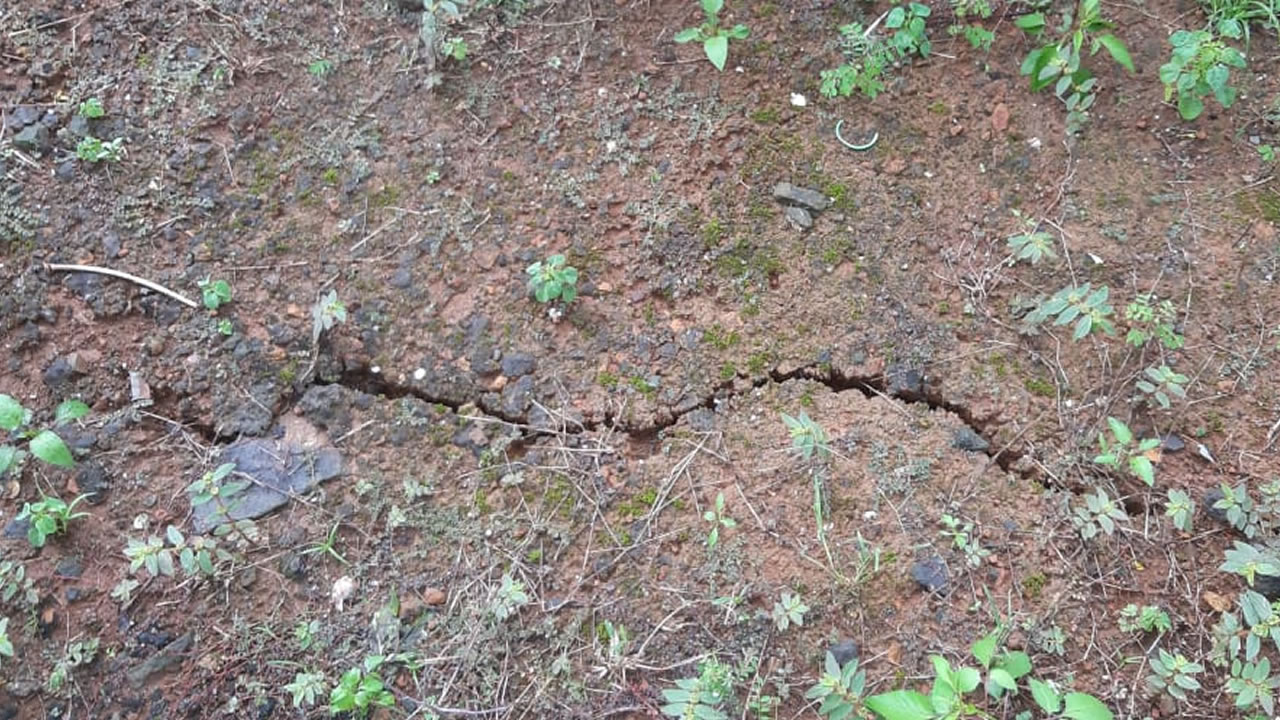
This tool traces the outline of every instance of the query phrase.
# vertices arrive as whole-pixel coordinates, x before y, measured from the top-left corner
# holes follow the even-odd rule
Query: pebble
[[[847,638],[843,638],[828,648],[828,652],[833,656],[838,664],[842,667],[858,657],[858,649],[856,643],[851,639]]]
[[[773,188],[773,195],[776,200],[785,204],[801,207],[816,212],[820,212],[828,208],[832,203],[831,198],[819,191],[814,189],[796,186],[788,182],[780,182]]]
[[[910,567],[910,575],[913,580],[929,593],[937,593],[944,592],[947,587],[949,580],[946,564],[940,556],[936,555],[917,561]]]

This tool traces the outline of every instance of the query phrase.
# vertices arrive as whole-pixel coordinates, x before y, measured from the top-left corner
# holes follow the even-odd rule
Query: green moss
[[[619,382],[619,377],[614,373],[606,371],[602,371],[597,375],[596,382],[602,387],[608,390],[612,390],[616,388]]]
[[[1047,584],[1048,580],[1046,576],[1042,571],[1025,577],[1022,582],[1022,588],[1025,595],[1031,599],[1036,599],[1040,597]]]
[[[737,370],[733,363],[729,362],[725,362],[720,369],[719,376],[722,381],[729,381],[736,377],[737,373]]]
[[[540,549],[532,549],[527,552],[525,557],[527,562],[531,564],[541,564],[543,557],[543,551]]]
[[[710,218],[703,226],[701,231],[704,247],[708,249],[718,247],[723,239],[725,234],[725,229],[721,221],[717,218]]]
[[[492,511],[492,507],[487,503],[487,492],[483,489],[477,489],[473,495],[473,508],[481,515],[487,515]]]
[[[1040,378],[1027,378],[1024,383],[1026,390],[1031,393],[1042,397],[1051,398],[1056,397],[1056,388],[1052,383]]]
[[[740,341],[740,335],[735,331],[728,331],[719,324],[717,323],[705,332],[704,337],[707,342],[714,348],[718,350],[725,350],[737,345]]]
[[[321,175],[321,180],[326,184],[331,185],[337,185],[339,180],[339,170],[335,167],[329,167]]]
[[[757,376],[765,372],[771,363],[771,354],[765,351],[759,351],[749,356],[747,366],[749,373],[753,376]]]
[[[657,499],[657,488],[651,487],[642,490],[630,499],[617,504],[617,512],[620,518],[631,519],[642,517],[652,508]]]
[[[753,121],[760,124],[775,124],[779,122],[780,118],[780,114],[776,108],[760,108],[750,113],[749,117]]]
[[[648,383],[644,377],[636,375],[628,378],[628,384],[638,392],[647,397],[652,396],[656,391],[656,387]]]
[[[994,372],[996,377],[1001,379],[1006,377],[1008,372],[1007,362],[1002,353],[993,353],[989,359],[989,362]]]
[[[371,206],[380,209],[398,205],[401,198],[401,192],[398,187],[391,185],[386,185],[380,190],[372,195],[369,200]]]
[[[851,212],[856,209],[852,192],[846,184],[837,182],[825,182],[821,188],[823,193],[832,198],[834,208],[847,212]]]
[[[811,389],[806,389],[799,399],[799,404],[805,408],[814,408],[815,402]]]
[[[1236,206],[1239,211],[1248,217],[1261,219],[1271,223],[1280,223],[1280,193],[1265,189],[1261,189],[1252,193],[1241,193],[1236,196]]]
[[[928,111],[937,115],[946,115],[950,112],[948,107],[943,101],[937,101],[927,106]]]

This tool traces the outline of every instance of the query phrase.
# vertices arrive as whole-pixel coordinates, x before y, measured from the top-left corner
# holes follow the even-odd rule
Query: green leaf
[[[30,451],[36,457],[49,464],[66,468],[74,467],[75,463],[70,451],[62,439],[52,431],[43,430],[30,440]]]
[[[1032,666],[1029,656],[1025,652],[1019,651],[1011,651],[1004,654],[1000,659],[999,666],[1011,675],[1015,679],[1020,678],[1031,672]]]
[[[1114,715],[1102,702],[1090,695],[1082,693],[1072,692],[1065,695],[1065,706],[1062,712],[1062,717],[1074,720],[1114,720]]]
[[[967,693],[972,691],[981,683],[981,677],[979,673],[976,669],[969,667],[964,667],[956,671],[953,677],[956,688],[962,693]]]
[[[929,720],[934,717],[933,705],[928,697],[918,692],[909,690],[898,690],[890,692],[871,696],[866,699],[865,706],[886,720]]]
[[[56,410],[55,421],[55,426],[60,426],[84,416],[89,412],[89,407],[82,401],[73,399],[67,400],[60,404]]]
[[[8,432],[12,432],[22,425],[25,412],[23,406],[14,398],[6,394],[0,394],[0,428]]]
[[[0,475],[2,475],[15,463],[18,451],[16,447],[9,445],[0,446]]]
[[[741,40],[747,39],[750,34],[750,30],[745,24],[738,24],[728,31],[728,36],[734,39]]]
[[[899,6],[892,9],[887,16],[885,20],[885,27],[891,29],[896,29],[900,28],[904,25],[906,17],[906,12],[904,8]]]
[[[700,28],[694,27],[687,28],[676,33],[674,37],[674,42],[682,44],[687,43],[698,39],[701,34]],[[537,275],[541,270],[541,263],[535,263],[526,270],[531,275]]]
[[[723,0],[701,0],[701,6],[705,14],[709,16],[717,16],[723,8]]]
[[[1203,102],[1198,98],[1190,94],[1183,93],[1179,95],[1178,102],[1178,110],[1182,118],[1189,121],[1197,118],[1203,111]]]
[[[1021,16],[1014,20],[1015,26],[1031,34],[1037,34],[1045,27],[1046,23],[1043,13],[1036,12]]]
[[[706,55],[711,62],[718,70],[723,71],[727,59],[728,47],[728,37],[718,35],[713,37],[707,38],[704,42],[704,50]]]
[[[1154,467],[1151,461],[1145,456],[1135,456],[1130,459],[1130,468],[1133,474],[1149,486],[1154,486]]]
[[[1044,712],[1051,714],[1057,714],[1061,707],[1061,697],[1050,685],[1035,678],[1030,678],[1028,682],[1032,696],[1035,701]]]
[[[1131,431],[1127,425],[1115,417],[1108,417],[1106,420],[1110,430],[1115,439],[1118,444],[1125,445],[1131,444],[1133,440],[1133,436]]]
[[[1117,63],[1132,73],[1136,72],[1130,54],[1125,45],[1120,39],[1111,34],[1105,34],[1097,37],[1095,41],[1103,46]]]
[[[1000,633],[999,629],[997,629],[975,642],[970,650],[983,668],[989,668],[994,657]]]
[[[999,687],[1009,691],[1016,691],[1017,687],[1016,681],[1009,672],[1001,668],[996,668],[991,670],[990,679]]]

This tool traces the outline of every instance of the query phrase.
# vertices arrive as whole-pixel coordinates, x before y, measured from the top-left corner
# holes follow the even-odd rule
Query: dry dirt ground
[[[1204,23],[1198,5],[1167,0],[1107,3],[1139,72],[1098,61],[1103,91],[1084,133],[1068,138],[1059,101],[1028,90],[1017,70],[1030,45],[1010,20],[1025,7],[996,5],[990,55],[947,35],[944,3],[929,22],[937,55],[899,70],[877,100],[821,98],[818,73],[838,63],[837,25],[874,19],[885,7],[827,0],[731,1],[725,17],[752,27],[721,73],[672,35],[700,18],[687,0],[510,0],[471,11],[447,32],[467,41],[467,59],[442,61],[432,82],[419,43],[420,12],[386,1],[53,0],[0,7],[0,387],[50,427],[59,402],[80,398],[92,412],[57,430],[78,457],[69,471],[31,460],[3,477],[0,607],[15,654],[0,658],[0,718],[326,717],[331,685],[373,655],[396,704],[377,717],[658,718],[663,690],[719,661],[735,683],[725,712],[757,719],[760,696],[779,697],[776,718],[817,717],[805,695],[830,648],[862,659],[870,688],[926,687],[932,653],[964,662],[970,644],[999,624],[1045,679],[1097,695],[1120,717],[1240,717],[1210,656],[1215,626],[1245,584],[1218,567],[1239,533],[1210,516],[1204,494],[1224,483],[1256,489],[1279,475],[1280,193],[1258,145],[1280,144],[1275,34],[1257,31],[1236,106],[1185,124],[1163,100],[1156,69],[1168,59],[1168,32]],[[193,509],[191,485],[231,457],[251,493],[282,473],[296,483],[281,507],[218,538],[212,575],[132,569],[126,546],[178,530],[188,544],[217,522]],[[1117,333],[1072,342],[1069,326],[1028,327],[1026,311],[1061,288],[1086,282],[1110,288]],[[1152,487],[1092,463],[1107,416],[1165,442]],[[1126,345],[1124,308],[1141,292],[1171,300],[1185,346]],[[84,496],[84,513],[42,548],[31,548],[15,516],[43,495]],[[1160,647],[1210,667],[1184,704],[1147,690],[1148,654]],[[530,298],[525,266],[558,252],[580,271],[580,297],[566,307]],[[226,280],[232,301],[211,312],[106,275],[51,270],[48,262],[121,269],[201,302],[201,280]],[[789,225],[773,188],[784,181],[833,199],[806,232]],[[1050,236],[1056,258],[1011,264],[1006,239],[1024,229],[1016,209]],[[1136,387],[1146,368],[1164,365],[1187,376],[1186,393],[1164,410]],[[829,435],[829,456],[799,457],[781,417],[805,413]],[[1085,539],[1073,517],[1100,488],[1119,509],[1114,531]],[[1129,603],[1164,609],[1170,632],[1122,631],[1119,613]],[[79,161],[74,150],[83,135],[124,140],[119,161]],[[297,710],[288,686],[300,672],[323,675],[314,706]],[[333,290],[346,320],[313,334],[313,306]],[[781,629],[772,614],[785,591],[809,606],[801,624]],[[1170,489],[1197,503],[1189,532],[1166,518]],[[841,119],[847,136],[879,138],[870,152],[845,150],[832,132]],[[1032,706],[1025,695],[985,707],[1002,719]],[[79,102],[100,97],[105,116],[77,119]]]

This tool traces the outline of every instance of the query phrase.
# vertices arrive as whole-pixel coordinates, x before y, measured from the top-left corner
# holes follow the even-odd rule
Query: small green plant
[[[1043,259],[1057,260],[1057,255],[1054,249],[1054,240],[1052,234],[1039,229],[1039,224],[1034,218],[1024,217],[1015,209],[1013,214],[1023,222],[1023,231],[1007,239],[1007,244],[1012,255],[1012,262],[1025,260],[1036,266]]]
[[[94,637],[86,640],[76,641],[69,644],[62,657],[57,660],[46,681],[46,689],[51,693],[57,693],[63,688],[75,668],[93,662],[99,647],[99,638]]]
[[[296,673],[293,681],[285,685],[284,689],[291,694],[293,707],[303,709],[310,707],[315,704],[318,697],[322,697],[328,688],[325,676],[318,672],[300,672]]]
[[[103,105],[100,99],[96,97],[90,97],[79,104],[77,113],[85,119],[95,119],[104,117],[106,113]]]
[[[466,59],[468,52],[468,46],[464,38],[453,36],[448,36],[442,44],[442,50],[444,55],[458,62],[462,62]]]
[[[203,302],[207,309],[216,311],[220,307],[231,302],[232,296],[232,291],[228,282],[224,280],[213,280],[209,277],[197,282],[198,286],[201,290]]]
[[[1234,548],[1225,551],[1225,560],[1218,569],[1236,574],[1244,578],[1249,587],[1254,585],[1256,575],[1280,576],[1280,562],[1273,553],[1266,552],[1253,545],[1234,540]]]
[[[1139,348],[1152,339],[1158,339],[1165,348],[1172,350],[1180,349],[1186,340],[1174,330],[1176,311],[1171,301],[1162,300],[1151,294],[1140,294],[1125,308],[1125,318],[1131,325],[1126,337],[1126,343]]]
[[[845,62],[839,67],[821,72],[820,92],[827,97],[849,97],[855,90],[872,100],[885,89],[883,76],[886,71],[902,63],[912,55],[927,57],[931,51],[931,44],[925,32],[925,20],[931,13],[929,6],[913,2],[893,8],[884,16],[884,26],[893,32],[887,36],[873,34],[875,24],[866,29],[858,22],[839,27]]]
[[[806,412],[802,411],[795,418],[785,413],[781,415],[792,441],[792,451],[804,459],[811,459],[815,454],[819,457],[824,457],[830,454],[829,440],[825,430],[808,416]]]
[[[1242,69],[1246,66],[1245,57],[1239,51],[1216,38],[1210,30],[1189,31],[1180,29],[1170,36],[1172,51],[1169,62],[1160,67],[1159,76],[1164,86],[1164,98],[1166,103],[1176,96],[1179,115],[1187,121],[1196,119],[1204,111],[1204,98],[1213,96],[1223,108],[1231,108],[1238,92],[1229,85],[1231,67]]]
[[[1005,634],[1004,627],[996,627],[992,632],[975,642],[971,647],[971,652],[987,675],[984,685],[986,693],[991,697],[998,700],[1006,693],[1016,693],[1018,689],[1018,681],[1032,671],[1031,659],[1025,652],[1006,650],[997,655],[996,652]]]
[[[775,603],[772,612],[772,619],[779,632],[784,632],[792,625],[803,626],[804,617],[810,608],[802,600],[800,596],[784,591],[781,595],[780,600]]]
[[[229,318],[220,318],[215,324],[215,329],[220,335],[229,336],[234,333],[234,326],[232,322]]]
[[[36,429],[30,425],[34,414],[14,398],[6,394],[0,394],[0,428],[7,436],[8,443],[0,445],[0,476],[22,465],[28,453],[40,460],[51,465],[66,468],[74,467],[75,463],[70,450],[62,439],[50,429]],[[68,400],[61,403],[55,411],[54,427],[61,427],[82,417],[89,412],[88,405],[78,400]],[[21,450],[15,442],[27,441],[27,451]]]
[[[37,607],[40,601],[40,597],[32,579],[26,575],[25,565],[9,560],[0,562],[0,601],[21,610],[32,611]]]
[[[1171,630],[1171,621],[1167,613],[1160,606],[1150,605],[1139,606],[1131,602],[1120,611],[1117,622],[1120,630],[1124,632],[1153,632],[1164,633]]]
[[[1165,515],[1171,518],[1175,528],[1187,533],[1192,532],[1192,524],[1196,507],[1195,503],[1185,491],[1170,488],[1167,493],[1167,501]]]
[[[339,299],[335,290],[330,290],[327,295],[321,297],[313,304],[311,313],[313,321],[313,344],[318,342],[322,334],[332,329],[336,324],[345,323],[347,316],[347,311],[345,306]]]
[[[971,522],[965,522],[948,514],[944,514],[941,518],[941,523],[945,526],[945,530],[940,531],[940,535],[951,539],[953,548],[960,550],[965,556],[966,564],[972,568],[976,568],[980,566],[983,560],[991,555],[990,551],[981,547],[979,540],[972,535],[974,527]]]
[[[676,679],[676,687],[664,689],[662,693],[665,704],[659,710],[666,716],[683,720],[729,720],[722,706],[731,693],[730,668],[714,659],[701,663],[698,677]]]
[[[307,66],[308,73],[314,77],[318,78],[322,78],[332,73],[334,66],[333,62],[324,58],[318,58],[311,61]]]
[[[1183,654],[1171,654],[1160,647],[1157,657],[1150,660],[1152,674],[1147,677],[1148,686],[1157,691],[1164,691],[1177,700],[1184,702],[1188,700],[1186,692],[1202,689],[1195,676],[1203,672],[1204,668],[1201,664],[1189,661]]]
[[[566,257],[561,254],[555,254],[542,261],[531,264],[525,271],[530,277],[528,285],[538,302],[546,303],[559,299],[566,303],[572,302],[577,296],[576,284],[579,274],[576,268],[566,265]]]
[[[328,532],[324,540],[313,543],[299,552],[300,555],[306,555],[316,553],[323,553],[333,558],[343,565],[349,564],[345,558],[337,551],[336,546],[340,524],[341,523],[335,522]]]
[[[113,162],[118,162],[125,156],[124,139],[119,137],[107,142],[93,136],[86,136],[79,141],[76,147],[76,156],[81,160],[92,163],[96,163],[104,161]]]
[[[394,697],[388,689],[378,671],[385,659],[382,655],[366,656],[361,666],[351,668],[342,675],[337,685],[332,688],[329,698],[329,709],[331,713],[350,712],[356,717],[364,719],[374,707],[392,707],[395,703]]]
[[[1089,56],[1095,55],[1104,47],[1116,63],[1133,73],[1135,69],[1126,45],[1110,31],[1115,25],[1100,15],[1100,0],[1081,0],[1073,20],[1071,12],[1065,13],[1062,25],[1054,31],[1059,39],[1032,50],[1023,61],[1019,73],[1030,78],[1030,85],[1033,93],[1052,86],[1055,94],[1067,107],[1067,134],[1074,134],[1082,128],[1097,97],[1097,80],[1085,65],[1084,47],[1089,44]],[[1047,18],[1040,12],[1034,12],[1015,19],[1015,25],[1033,37],[1039,39],[1048,28]]]
[[[730,39],[745,40],[750,34],[749,28],[741,23],[729,28],[719,26],[719,15],[723,8],[724,0],[699,0],[705,19],[701,25],[684,29],[675,34],[674,41],[681,44],[697,41],[701,43],[707,58],[718,70],[723,71],[727,58]]]
[[[513,615],[531,601],[527,593],[523,582],[514,579],[510,573],[504,573],[499,587],[498,587],[490,604],[490,610],[499,621],[503,621]]]
[[[705,542],[708,549],[712,549],[718,544],[720,527],[731,529],[736,527],[736,521],[725,514],[725,503],[723,493],[718,492],[712,508],[705,511],[703,517],[705,521],[711,523],[711,529],[708,534]]]
[[[1276,152],[1275,147],[1269,144],[1263,144],[1256,147],[1258,155],[1264,163],[1274,163],[1276,159]]]
[[[11,658],[14,656],[14,647],[8,635],[7,630],[9,619],[8,617],[0,616],[0,656]]]
[[[994,33],[979,25],[973,24],[966,25],[954,24],[947,29],[952,36],[961,35],[968,42],[973,49],[989,52],[994,41],[995,37]]]
[[[1280,685],[1280,676],[1272,676],[1269,658],[1263,657],[1257,663],[1249,662],[1242,663],[1237,659],[1232,662],[1230,671],[1231,675],[1226,684],[1227,693],[1235,697],[1235,706],[1242,710],[1261,709],[1267,718],[1275,714],[1275,691]]]
[[[1170,400],[1170,395],[1180,399],[1185,399],[1186,395],[1185,386],[1189,380],[1187,376],[1175,372],[1165,364],[1159,367],[1149,367],[1144,370],[1145,379],[1137,381],[1136,386],[1140,391],[1150,396],[1162,409],[1169,409],[1171,405]]]
[[[1071,520],[1085,540],[1089,540],[1097,536],[1099,530],[1109,536],[1113,534],[1116,528],[1116,522],[1124,522],[1128,519],[1122,508],[1118,504],[1111,501],[1108,495],[1102,489],[1098,489],[1094,494],[1084,494],[1085,506],[1075,506]]]
[[[30,545],[37,548],[45,546],[48,538],[65,532],[72,520],[89,516],[86,512],[74,513],[74,507],[88,497],[83,495],[76,498],[69,504],[56,496],[45,496],[35,503],[26,503],[17,517],[19,521],[26,520],[29,524],[27,534]]]
[[[1109,335],[1115,335],[1115,329],[1110,320],[1114,308],[1108,303],[1109,287],[1103,286],[1093,289],[1090,282],[1079,286],[1063,288],[1026,316],[1028,323],[1034,326],[1040,325],[1051,317],[1055,318],[1053,324],[1059,326],[1075,322],[1072,340],[1079,341],[1095,330],[1100,330]]]
[[[1149,486],[1154,486],[1154,465],[1149,455],[1160,446],[1160,440],[1156,438],[1146,438],[1134,445],[1135,440],[1132,432],[1126,424],[1113,417],[1108,417],[1107,422],[1111,437],[1107,440],[1107,432],[1100,433],[1098,439],[1101,453],[1094,458],[1094,463],[1114,469],[1126,467],[1131,474]]]
[[[821,701],[817,710],[820,716],[829,720],[842,720],[846,718],[862,717],[863,700],[862,696],[866,684],[865,671],[858,670],[858,658],[854,658],[841,667],[831,652],[825,655],[824,670],[819,679],[818,683],[806,692],[805,699]]]

